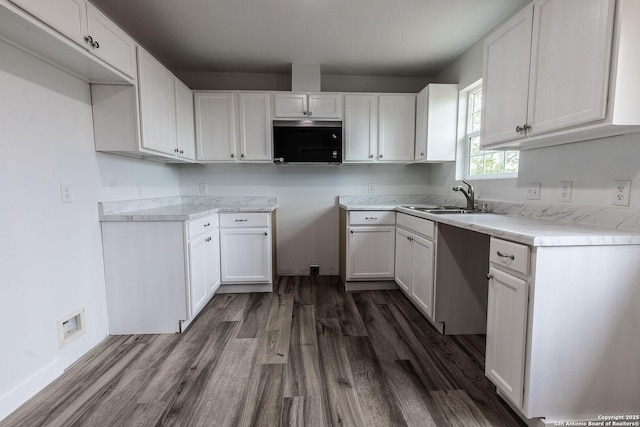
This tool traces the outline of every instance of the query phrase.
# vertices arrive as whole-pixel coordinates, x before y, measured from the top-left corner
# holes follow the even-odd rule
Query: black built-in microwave
[[[273,120],[274,163],[281,164],[303,163],[307,164],[311,163],[340,164],[342,160],[342,121],[336,121],[306,120]]]

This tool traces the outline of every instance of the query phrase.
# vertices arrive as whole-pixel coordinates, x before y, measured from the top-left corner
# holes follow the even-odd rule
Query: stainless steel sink
[[[463,214],[478,213],[482,213],[482,211],[476,210],[472,210],[464,208],[453,206],[424,207],[414,206],[402,206],[402,207],[418,211],[423,212],[434,214]]]

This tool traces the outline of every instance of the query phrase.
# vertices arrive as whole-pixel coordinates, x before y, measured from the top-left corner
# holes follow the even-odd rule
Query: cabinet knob
[[[375,155],[371,154],[370,153],[369,158],[373,158],[374,156]]]
[[[521,133],[524,129],[523,127],[518,125],[515,129],[517,133]]]
[[[204,223],[204,227],[207,227],[211,225],[210,223],[206,223],[205,225]]]
[[[422,152],[421,151],[420,156],[424,156],[425,154],[426,153]]]
[[[90,36],[86,36],[84,39],[88,44],[93,45],[94,42],[92,37]]]
[[[235,158],[235,154],[232,153],[230,156],[231,158]]]
[[[305,116],[309,114],[307,113],[309,112],[303,111],[303,115],[305,115]]]
[[[246,156],[243,154],[241,154],[241,158],[244,158]]]
[[[380,159],[383,158],[383,154],[380,154],[379,157]]]
[[[354,234],[354,231],[352,230],[349,231],[351,232],[349,233]]]
[[[268,232],[264,232],[264,236],[268,236]]]
[[[495,277],[491,274],[489,273],[488,272],[486,276],[487,280],[491,280]]]
[[[530,125],[526,124],[523,126],[523,130],[526,131],[527,131],[531,130],[532,127]]]
[[[100,46],[98,42],[96,41],[91,45],[95,48],[98,49]]]

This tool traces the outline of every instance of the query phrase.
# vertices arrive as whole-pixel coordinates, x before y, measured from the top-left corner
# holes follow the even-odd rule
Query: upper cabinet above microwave
[[[338,93],[309,93],[275,93],[275,113],[274,117],[278,119],[297,118],[326,119],[334,119],[338,120],[342,119],[342,95]]]
[[[640,81],[637,77],[640,67],[637,54],[640,50],[640,0],[536,0],[486,38],[484,50],[483,103],[481,142],[484,149],[505,148],[534,148],[640,131],[640,116],[637,112],[638,99],[640,99]]]
[[[135,41],[90,3],[83,0],[11,0],[11,3],[0,1],[0,37],[77,76],[94,83],[120,83],[131,84],[136,78],[136,45]]]

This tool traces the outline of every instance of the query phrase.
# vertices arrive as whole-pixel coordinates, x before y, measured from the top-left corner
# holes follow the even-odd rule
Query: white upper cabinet
[[[87,36],[93,40],[93,47],[90,46],[92,53],[127,75],[135,79],[136,75],[136,45],[135,41],[90,3],[86,3],[87,13]]]
[[[369,162],[374,160],[377,156],[377,140],[378,96],[371,94],[344,94],[344,101],[345,106],[344,119],[344,162]]]
[[[191,160],[195,160],[195,135],[194,98],[192,90],[176,78],[174,79],[175,87],[176,123],[177,129],[177,156]]]
[[[86,32],[86,17],[85,0],[9,0],[53,28],[77,43],[84,44],[84,39]]]
[[[145,50],[139,48],[138,55],[139,77],[138,81],[142,143],[143,148],[167,154],[176,154],[177,144],[174,84],[174,77],[167,69]]]
[[[195,97],[197,155],[198,161],[223,162],[272,162],[272,94],[268,92],[196,92]]]
[[[537,0],[510,20],[485,40],[481,145],[486,148],[532,148],[597,138],[640,130],[640,116],[634,113],[640,93],[640,81],[636,78],[640,65],[635,57],[640,47],[640,3],[631,0]]]
[[[238,97],[239,117],[240,153],[240,159],[246,161],[261,161],[272,162],[273,158],[272,151],[272,115],[271,110],[272,98],[270,93],[239,93]]]
[[[344,163],[363,163],[393,162],[406,163],[414,160],[415,140],[415,120],[416,96],[412,94],[344,94],[345,112],[344,131],[345,139],[344,146],[345,152]]]
[[[458,86],[454,84],[429,84],[416,95],[416,134],[414,160],[421,162],[439,162],[454,161],[456,156],[456,142],[458,95]]]
[[[195,97],[196,127],[197,157],[199,161],[231,161],[236,158],[236,140],[237,136],[236,129],[236,94],[231,92],[219,93],[206,93],[196,92]]]
[[[414,158],[415,140],[415,119],[416,95],[394,94],[379,94],[378,121],[378,156],[377,160],[381,162],[395,162],[412,161]]]
[[[135,41],[90,3],[83,0],[12,0],[12,2],[60,33],[67,37],[107,63],[128,76],[135,79],[136,75],[136,45]]]
[[[322,93],[314,94],[292,93],[275,93],[275,118],[301,118],[324,119],[342,119],[342,99],[341,94],[335,93]]]

